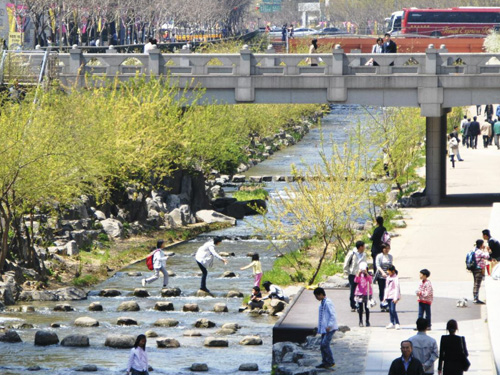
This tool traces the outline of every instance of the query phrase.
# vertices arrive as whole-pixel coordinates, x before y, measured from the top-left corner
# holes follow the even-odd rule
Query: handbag
[[[466,355],[464,347],[464,338],[462,335],[461,340],[461,344],[463,357],[462,362],[462,367],[463,371],[467,372],[470,367],[471,364]]]
[[[371,286],[370,284],[369,288],[371,292],[370,294],[369,292],[369,297],[368,304],[370,308],[373,308],[377,304],[375,300],[373,299],[372,294],[373,296],[373,291]]]

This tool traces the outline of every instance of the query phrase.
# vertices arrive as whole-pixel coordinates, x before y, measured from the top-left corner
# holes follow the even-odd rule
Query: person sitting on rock
[[[146,286],[146,285],[155,281],[159,278],[160,271],[163,275],[163,288],[167,287],[169,279],[168,273],[166,269],[166,262],[169,257],[164,254],[163,249],[166,243],[162,240],[157,240],[157,247],[153,256],[153,263],[154,275],[146,279],[142,279],[142,286]]]
[[[269,281],[267,281],[263,283],[265,290],[270,293],[265,297],[261,299],[263,300],[270,299],[277,299],[288,303],[289,299],[284,293],[282,289],[280,287],[273,284]]]
[[[254,286],[252,290],[252,293],[250,297],[250,302],[249,300],[248,304],[252,310],[257,308],[261,310],[264,304],[262,300],[262,296],[261,292],[260,287],[256,286]]]

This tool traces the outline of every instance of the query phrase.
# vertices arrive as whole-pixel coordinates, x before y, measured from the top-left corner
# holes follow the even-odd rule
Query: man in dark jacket
[[[388,33],[386,33],[384,37],[384,42],[382,48],[382,53],[397,53],[397,47],[396,43],[392,40],[391,39],[391,35]]]
[[[478,136],[480,133],[480,125],[478,121],[476,116],[474,116],[472,122],[471,122],[469,127],[470,143],[471,148],[476,149],[477,149],[477,142]]]
[[[383,217],[379,216],[377,217],[376,218],[377,226],[374,231],[371,237],[370,238],[372,242],[371,253],[373,261],[373,264],[374,272],[376,272],[376,267],[375,263],[376,257],[378,254],[382,252],[382,247],[381,249],[383,235],[386,231],[386,229],[383,225],[384,221]]]
[[[464,123],[462,128],[463,136],[463,145],[466,145],[468,149],[470,146],[470,129],[471,119],[469,119],[465,122]]]
[[[491,250],[491,253],[490,258],[493,258],[500,262],[500,242],[491,236],[490,229],[486,229],[482,231],[483,239],[488,242],[488,246]]]
[[[401,348],[402,356],[394,360],[391,365],[388,375],[425,375],[423,370],[423,366],[421,362],[416,358],[412,354],[412,345],[411,341],[406,340],[401,342]]]

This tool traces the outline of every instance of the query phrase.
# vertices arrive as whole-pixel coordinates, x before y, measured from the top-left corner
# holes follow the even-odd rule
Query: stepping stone
[[[174,319],[169,318],[167,319],[159,319],[153,324],[154,326],[163,327],[174,327],[178,325],[179,323],[180,322]]]
[[[3,335],[0,335],[0,342],[13,343],[17,343],[22,342],[22,340],[18,333],[16,331],[10,330],[8,330],[4,332]]]
[[[216,331],[216,335],[220,335],[223,336],[235,334],[237,332],[236,330],[226,329],[218,329],[220,330]]]
[[[221,276],[221,277],[226,278],[233,278],[237,277],[237,274],[231,271],[225,271]]]
[[[208,371],[208,365],[204,363],[193,363],[190,368],[191,371],[196,372],[204,372]]]
[[[161,290],[161,296],[164,297],[179,297],[181,294],[181,289],[177,288],[165,288]]]
[[[202,336],[201,332],[193,330],[188,330],[183,332],[183,336],[192,337],[198,337]]]
[[[242,327],[239,324],[235,323],[224,323],[221,328],[224,329],[230,329],[236,331],[240,329]]]
[[[131,277],[138,277],[142,276],[142,273],[140,272],[128,272],[127,275]]]
[[[258,371],[259,369],[258,364],[254,363],[244,363],[246,364],[241,364],[239,368],[239,371]]]
[[[197,328],[212,328],[216,326],[217,325],[213,322],[205,318],[203,318],[197,320],[194,325]]]
[[[173,271],[169,270],[167,270],[168,276],[171,277],[176,277],[176,275]]]
[[[95,365],[84,365],[82,366],[81,366],[74,368],[74,371],[81,372],[97,372],[98,370],[97,366]]]
[[[244,295],[241,292],[232,290],[227,293],[227,298],[243,298]]]
[[[103,306],[98,302],[94,302],[90,304],[88,308],[89,311],[103,311]]]
[[[149,330],[145,332],[145,336],[148,337],[153,337],[151,338],[158,337],[158,335],[155,331],[151,330]]]
[[[121,293],[119,290],[113,289],[105,289],[100,291],[99,296],[104,297],[116,297],[121,295]]]
[[[190,304],[185,304],[183,307],[183,312],[198,312],[200,311],[199,306],[195,303],[188,303]]]
[[[179,341],[173,338],[160,338],[156,340],[157,346],[159,348],[178,348],[181,346],[180,345]]]
[[[44,346],[55,345],[59,343],[59,339],[56,333],[49,331],[37,331],[35,335],[34,344],[36,346]]]
[[[143,298],[148,297],[150,296],[149,292],[145,289],[139,288],[135,288],[133,294],[136,298],[137,297]]]
[[[202,290],[198,290],[196,294],[196,297],[214,297],[213,295]]]
[[[75,326],[84,327],[95,327],[99,326],[99,322],[97,320],[90,317],[79,317],[81,318],[77,318],[74,322]]]
[[[74,335],[70,335],[64,338],[61,342],[61,346],[74,347],[86,347],[90,346],[89,340],[89,336],[76,334]]]
[[[51,323],[51,328],[60,328],[60,324],[58,323]]]
[[[174,306],[172,302],[157,302],[154,307],[155,310],[160,311],[174,311]]]
[[[53,309],[53,311],[67,312],[74,311],[76,310],[70,305],[68,304],[57,304]]]
[[[263,343],[262,339],[258,336],[245,336],[240,342],[239,344],[242,345],[262,345]]]
[[[209,347],[228,347],[228,340],[223,338],[207,337],[204,342],[204,346]]]
[[[214,306],[214,312],[228,312],[228,308],[226,304],[224,303],[216,303]]]
[[[140,311],[140,307],[137,302],[133,301],[125,301],[127,302],[122,302],[117,309],[117,311]]]
[[[111,335],[107,337],[106,336],[105,344],[103,345],[110,347],[117,348],[121,348],[125,349],[133,347],[136,339],[136,336],[128,335]]]
[[[119,325],[131,326],[132,325],[138,325],[138,322],[134,319],[127,317],[119,317],[116,324]]]

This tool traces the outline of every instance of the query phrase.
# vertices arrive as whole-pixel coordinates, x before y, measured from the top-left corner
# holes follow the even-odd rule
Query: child
[[[240,268],[240,270],[244,270],[249,268],[252,267],[254,278],[254,286],[259,287],[260,289],[260,285],[262,277],[262,267],[261,263],[259,259],[259,255],[256,253],[252,255],[252,262],[248,265]]]
[[[163,275],[163,288],[167,288],[169,279],[168,273],[166,269],[166,262],[169,258],[164,254],[163,249],[166,243],[162,240],[157,240],[157,247],[154,253],[153,257],[153,261],[154,275],[148,278],[140,280],[143,287],[150,283],[151,283],[159,279],[159,273],[161,272]]]
[[[262,299],[262,295],[260,289],[260,287],[256,286],[254,286],[252,290],[252,294],[248,303],[251,309],[259,308],[260,310],[263,306],[265,302],[260,299]]]
[[[427,329],[430,330],[431,328],[431,305],[433,301],[433,288],[431,283],[428,279],[430,276],[430,271],[426,269],[422,269],[420,272],[420,278],[421,282],[417,291],[416,292],[418,299],[419,307],[418,318],[423,318],[425,312],[425,318],[427,321],[428,325]]]
[[[368,301],[372,296],[372,276],[368,273],[367,268],[367,262],[361,262],[359,266],[359,271],[355,279],[355,283],[357,284],[355,292],[355,299],[357,303],[358,307],[359,321],[359,326],[363,328],[363,305],[366,312],[366,327],[370,327],[369,316],[370,318],[370,313],[368,305]]]
[[[390,265],[387,269],[388,276],[386,279],[386,286],[384,294],[384,302],[387,302],[389,306],[390,322],[386,327],[388,329],[392,329],[394,328],[398,330],[400,329],[399,319],[396,310],[396,304],[401,298],[399,282],[397,271],[394,266],[395,265]]]

